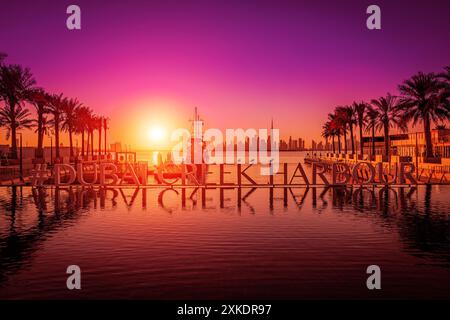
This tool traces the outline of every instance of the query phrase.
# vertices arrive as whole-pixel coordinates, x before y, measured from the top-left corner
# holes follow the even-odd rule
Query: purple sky
[[[250,127],[266,127],[272,115],[283,137],[291,135],[319,139],[322,123],[335,105],[351,103],[355,100],[375,98],[388,92],[396,93],[398,83],[419,71],[440,71],[443,66],[450,64],[450,34],[450,1],[214,1],[79,1],[2,1],[0,5],[0,51],[8,53],[8,61],[30,67],[40,85],[51,92],[60,92],[76,97],[99,113],[112,118],[112,139],[142,147],[145,143],[139,136],[152,123],[161,123],[168,128],[186,126],[194,106],[198,106],[209,127],[223,128]],[[66,8],[70,4],[80,5],[82,12],[82,31],[70,31],[65,28]],[[366,28],[366,7],[371,4],[380,5],[382,13],[382,30],[372,31]],[[35,137],[30,135],[30,145]],[[3,132],[0,139],[4,142]]]

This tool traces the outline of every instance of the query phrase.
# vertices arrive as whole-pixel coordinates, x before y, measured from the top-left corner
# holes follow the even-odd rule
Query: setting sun
[[[148,135],[149,139],[153,142],[157,142],[159,143],[163,141],[166,135],[166,131],[163,127],[157,126],[153,127],[151,127],[148,132]]]

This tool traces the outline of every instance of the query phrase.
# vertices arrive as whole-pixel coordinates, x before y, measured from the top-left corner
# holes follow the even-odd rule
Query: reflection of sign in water
[[[219,164],[219,173],[211,176],[207,165],[182,164],[178,165],[161,163],[153,174],[157,180],[152,184],[148,183],[148,169],[146,163],[106,163],[84,162],[74,166],[67,164],[56,164],[51,172],[47,170],[45,166],[37,165],[32,174],[31,182],[33,186],[39,186],[46,184],[58,186],[79,185],[90,186],[94,185],[107,186],[125,185],[146,186],[168,185],[197,186],[207,185],[226,186],[253,186],[257,187],[270,186],[328,186],[351,185],[383,185],[387,184],[398,185],[414,185],[419,184],[414,176],[415,166],[411,163],[398,163],[395,167],[394,173],[390,174],[383,167],[383,163],[372,164],[368,162],[360,162],[352,166],[345,163],[334,163],[328,166],[320,162],[312,163],[312,173],[308,176],[301,163],[295,164],[295,169],[288,170],[288,164],[284,163],[280,166],[284,171],[268,176],[256,175],[249,170],[254,164],[244,165],[240,164],[232,165]],[[282,182],[275,181],[277,176]],[[218,181],[210,181],[214,178]],[[444,182],[442,178],[440,183]]]
[[[261,187],[207,187],[203,186],[197,187],[182,186],[157,188],[151,187],[110,187],[86,188],[82,186],[71,186],[48,189],[44,187],[31,189],[36,206],[43,209],[51,203],[55,206],[55,210],[77,210],[92,204],[101,208],[115,207],[119,204],[130,208],[147,208],[148,203],[157,203],[160,208],[170,213],[180,210],[200,208],[205,210],[226,209],[235,208],[239,210],[244,209],[255,215],[258,211],[254,206],[267,204],[270,211],[281,205],[285,208],[293,206],[300,210],[310,202],[313,209],[320,211],[325,210],[330,204],[334,207],[341,207],[350,206],[358,211],[375,210],[397,212],[408,210],[413,210],[416,206],[416,195],[418,187],[395,187],[387,186],[377,187],[373,186],[359,187],[311,187],[307,186],[299,187],[275,187],[271,186]],[[429,184],[426,190],[431,190]]]

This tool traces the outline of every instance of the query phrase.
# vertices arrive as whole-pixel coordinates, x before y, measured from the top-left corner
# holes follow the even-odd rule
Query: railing
[[[423,167],[419,162],[419,167],[416,172],[413,173],[417,180],[421,182],[430,183],[450,183],[450,166],[446,165],[430,165]],[[351,167],[358,162],[371,162],[366,160],[344,159],[326,153],[324,157],[311,157],[311,159],[318,161],[324,165],[326,170],[330,171],[333,163],[345,164]],[[382,162],[383,172],[390,176],[394,176],[397,172],[398,167],[396,162],[389,163],[385,162]],[[360,172],[363,174],[367,174],[367,172]],[[416,164],[412,162],[414,165]]]
[[[20,169],[18,168],[14,168],[6,167],[8,168],[2,167],[0,167],[0,182],[3,181],[7,181],[16,179],[20,178]],[[25,177],[29,176],[32,170],[32,168],[25,168],[27,169],[23,169],[23,177]]]

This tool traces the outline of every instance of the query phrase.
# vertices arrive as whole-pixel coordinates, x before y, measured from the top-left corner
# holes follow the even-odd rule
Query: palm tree
[[[96,117],[95,116],[95,120],[96,130],[98,130],[98,158],[100,161],[101,151],[102,131],[103,125],[103,118],[100,116]]]
[[[85,133],[88,129],[87,127],[87,123],[89,120],[91,116],[92,111],[87,107],[86,106],[82,106],[77,109],[75,121],[75,132],[79,134],[81,134],[82,145],[81,150],[81,156],[85,157]]]
[[[62,125],[62,129],[68,132],[69,134],[70,156],[72,160],[74,156],[73,145],[73,134],[75,130],[78,111],[82,104],[76,99],[70,98],[72,99],[65,99],[62,106],[62,110],[64,118]]]
[[[67,103],[66,98],[63,98],[63,93],[58,95],[52,95],[49,100],[49,108],[50,112],[53,116],[53,124],[55,139],[55,156],[58,162],[60,159],[60,150],[59,135],[61,128],[61,123],[63,120],[63,115],[64,105]]]
[[[54,125],[52,120],[45,116],[44,116],[40,122],[40,129],[38,123],[39,124],[37,119],[32,120],[35,124],[36,129],[34,132],[38,134],[39,134],[39,129],[41,132],[42,136],[50,136],[52,132],[53,125]]]
[[[337,136],[338,140],[338,152],[340,155],[341,151],[341,143],[340,138],[342,129],[341,124],[336,114],[337,113],[329,113],[328,115],[328,119],[330,124],[330,128],[333,140],[333,150],[335,153],[334,141],[335,143],[334,137]]]
[[[378,113],[375,109],[371,108],[373,107],[369,105],[367,107],[367,114],[368,122],[366,128],[366,132],[372,131],[371,132],[371,157],[375,157],[375,133],[377,121]]]
[[[44,124],[45,114],[49,113],[50,109],[49,108],[49,95],[43,90],[39,88],[31,91],[28,96],[27,100],[34,105],[37,114],[37,118],[35,122],[37,126],[36,130],[38,137],[38,143],[35,156],[39,159],[43,159],[44,157],[43,141],[44,135]]]
[[[88,119],[87,117],[86,122],[88,137],[88,141],[90,149],[90,151],[88,147],[88,151],[87,153],[89,156],[89,151],[91,152],[91,156],[95,155],[94,154],[94,132],[97,128],[96,117],[94,114],[90,113]]]
[[[413,126],[420,122],[423,123],[425,137],[426,153],[426,157],[430,158],[434,156],[433,151],[431,133],[431,122],[438,124],[439,121],[444,121],[450,119],[449,86],[435,74],[431,73],[424,74],[420,72],[406,80],[399,86],[399,90],[402,95],[401,104],[398,108],[402,114],[403,120],[407,123],[412,122]]]
[[[322,137],[324,137],[327,145],[328,142],[328,139],[333,136],[332,134],[330,122],[328,120],[322,127]],[[333,138],[333,153],[334,151],[334,136]]]
[[[24,68],[19,65],[0,65],[0,94],[6,105],[2,108],[2,112],[4,115],[4,121],[6,118],[9,122],[8,125],[11,135],[11,158],[17,159],[17,137],[16,139],[17,124],[21,122],[16,119],[19,115],[18,111],[20,108],[21,115],[24,116],[24,109],[19,105],[29,96],[29,92],[34,89],[36,82],[28,68]]]
[[[4,53],[0,52],[0,68],[2,65],[3,61],[6,57],[7,55]],[[1,120],[0,121],[0,129],[3,125],[3,124]],[[0,102],[2,101],[2,97],[0,94]]]
[[[365,117],[365,113],[367,105],[364,101],[359,103],[355,102],[354,101],[353,106],[354,113],[356,113],[357,123],[359,128],[360,148],[360,154],[362,159],[362,157],[364,152],[363,137],[363,128],[366,120]]]
[[[29,110],[25,108],[21,105],[16,106],[14,114],[12,114],[8,108],[2,108],[0,111],[0,122],[4,123],[7,127],[7,140],[11,137],[13,131],[13,127],[16,132],[22,129],[31,129],[34,125],[33,120],[30,118],[31,114]],[[14,116],[14,118],[11,117]]]
[[[351,146],[352,154],[356,153],[355,152],[354,138],[353,131],[353,125],[356,124],[356,120],[354,116],[354,111],[352,107],[350,106],[343,106],[337,108],[338,115],[344,129],[344,133],[346,141],[345,142],[346,149],[345,151],[347,154],[347,143],[346,134],[347,126],[349,129],[350,136],[351,142]]]
[[[398,98],[388,93],[386,97],[381,97],[378,99],[372,99],[371,104],[372,104],[372,108],[375,113],[375,128],[378,130],[383,130],[384,134],[384,150],[387,161],[389,161],[390,151],[390,141],[389,132],[391,127],[396,126],[402,130],[406,130],[404,123],[400,117],[398,111],[399,101],[398,103]]]
[[[106,117],[103,117],[103,121],[104,137],[104,151],[106,156],[107,150],[107,136],[108,124],[108,120],[110,120]]]
[[[340,130],[338,131],[343,134],[344,140],[344,152],[346,155],[347,151],[347,140],[346,119],[344,112],[345,113],[342,106],[337,106],[334,111],[335,117],[334,122],[336,130]],[[338,135],[338,139],[340,140],[340,138]]]

